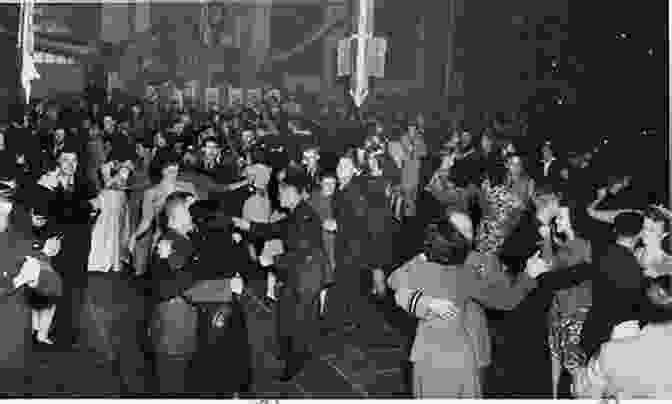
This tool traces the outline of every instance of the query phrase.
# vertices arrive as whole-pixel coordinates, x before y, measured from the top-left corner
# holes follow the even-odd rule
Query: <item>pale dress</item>
[[[88,264],[88,271],[106,272],[110,271],[119,272],[122,268],[122,262],[125,258],[130,232],[130,220],[127,199],[125,191],[117,189],[103,189],[96,198],[100,211],[93,228]]]

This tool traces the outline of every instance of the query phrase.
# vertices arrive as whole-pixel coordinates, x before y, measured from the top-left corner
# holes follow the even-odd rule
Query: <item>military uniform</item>
[[[252,223],[250,232],[268,239],[278,238],[284,241],[285,253],[276,258],[275,265],[279,276],[284,282],[278,305],[278,331],[284,356],[289,361],[288,367],[300,368],[309,351],[309,345],[318,337],[316,300],[328,272],[329,262],[323,247],[321,220],[315,211],[305,202],[301,202],[290,214],[287,218],[275,223]]]
[[[182,296],[194,283],[194,277],[192,273],[192,266],[198,259],[193,241],[169,229],[161,239],[170,241],[172,245],[172,254],[166,259],[158,259],[152,270],[152,277],[156,282],[156,299],[158,303],[154,315],[151,332],[156,356],[155,364],[159,392],[167,394],[181,394],[187,392],[185,380],[190,361],[197,348],[197,313],[196,308],[189,304]]]

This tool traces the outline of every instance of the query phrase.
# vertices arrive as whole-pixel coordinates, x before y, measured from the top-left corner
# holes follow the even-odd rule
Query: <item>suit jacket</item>
[[[375,249],[369,249],[371,242],[368,223],[369,215],[369,203],[365,195],[365,185],[360,177],[355,177],[346,186],[335,193],[333,199],[333,205],[334,217],[338,225],[335,251],[337,268],[352,268],[353,270],[370,269],[374,267],[379,259],[375,254]]]
[[[644,286],[644,278],[643,271],[632,252],[619,244],[613,244],[607,248],[605,254],[600,258],[593,274],[592,285],[592,307],[585,321],[582,334],[582,347],[589,356],[597,352],[601,344],[609,340],[610,334],[613,327],[622,321],[629,320],[642,309],[645,302],[643,290]]]
[[[301,202],[286,218],[274,223],[252,223],[250,233],[264,238],[268,240],[277,238],[283,240],[285,253],[276,258],[275,265],[285,279],[289,287],[295,288],[299,293],[315,293],[319,291],[326,277],[328,269],[328,260],[323,247],[321,220],[315,211],[305,202]]]
[[[672,337],[672,324],[666,323],[646,326],[637,336],[611,340],[602,345],[598,355],[591,360],[586,368],[579,370],[574,386],[575,393],[578,397],[599,399],[606,396],[616,396],[623,399],[672,399],[672,378],[667,368],[672,358],[669,343]]]

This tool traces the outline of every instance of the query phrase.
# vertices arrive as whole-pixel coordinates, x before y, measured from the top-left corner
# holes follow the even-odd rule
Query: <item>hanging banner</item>
[[[215,87],[216,88],[206,88],[205,95],[205,99],[206,105],[210,105],[214,104],[217,105],[219,104],[219,89]]]
[[[237,88],[229,87],[229,106],[243,105],[244,100],[243,88]]]

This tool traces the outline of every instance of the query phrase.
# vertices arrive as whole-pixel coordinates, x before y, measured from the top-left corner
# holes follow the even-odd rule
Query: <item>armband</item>
[[[424,294],[422,290],[416,290],[411,296],[409,300],[408,308],[408,312],[412,314],[414,314],[417,307],[417,305],[420,299],[423,295]]]

